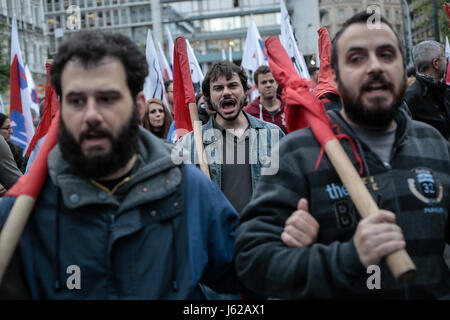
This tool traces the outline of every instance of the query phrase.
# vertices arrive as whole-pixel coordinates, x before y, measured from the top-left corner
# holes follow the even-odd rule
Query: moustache
[[[375,83],[385,87],[391,91],[393,91],[393,84],[387,80],[385,76],[381,73],[375,73],[369,75],[369,79],[364,82],[361,88],[363,91],[368,90],[372,89],[371,88]]]
[[[112,134],[107,130],[99,127],[90,127],[80,133],[80,143],[82,143],[85,139],[90,138],[101,138],[106,137],[112,140],[113,138]]]

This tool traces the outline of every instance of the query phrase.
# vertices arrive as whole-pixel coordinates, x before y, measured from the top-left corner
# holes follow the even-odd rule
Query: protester
[[[202,84],[202,90],[207,107],[215,111],[206,124],[202,126],[203,145],[205,149],[211,179],[222,191],[238,213],[248,204],[261,176],[262,167],[267,169],[266,174],[274,174],[278,169],[278,164],[270,159],[277,149],[279,139],[285,135],[278,126],[258,119],[248,114],[241,109],[246,105],[248,86],[245,71],[231,62],[224,60],[213,64],[207,73]],[[196,155],[193,131],[180,139],[177,145],[178,149],[184,151],[187,156],[184,160],[195,163]],[[298,229],[294,226],[286,230],[286,245],[297,246],[301,244],[297,238]],[[230,295],[219,295],[204,285],[204,291],[208,299],[237,299],[238,297]],[[242,296],[246,299],[262,299],[263,297],[246,290]],[[312,226],[309,234],[313,235],[317,231]]]
[[[243,284],[258,294],[288,299],[307,298],[323,299],[338,298],[380,298],[409,299],[450,297],[450,272],[443,259],[444,244],[450,240],[448,219],[450,195],[450,146],[437,131],[406,116],[401,106],[406,88],[405,65],[401,42],[390,24],[380,16],[378,28],[370,26],[374,15],[363,12],[347,20],[333,41],[331,60],[334,79],[341,95],[343,110],[328,112],[334,128],[355,142],[354,146],[344,138],[341,142],[350,159],[355,159],[355,151],[361,159],[363,180],[381,209],[364,219],[359,218],[356,208],[326,155],[322,156],[316,171],[314,167],[322,149],[309,128],[293,132],[281,141],[279,152],[279,171],[274,175],[263,175],[249,204],[241,215],[236,242],[236,269]],[[297,208],[317,221],[320,227],[314,244],[300,248],[285,247],[282,242],[283,227],[290,214]],[[383,258],[405,246],[417,268],[417,276],[410,284],[401,284],[394,279]],[[367,268],[372,265],[380,266],[379,281],[374,281],[369,278],[373,273]]]
[[[24,281],[33,298],[48,299],[201,299],[200,282],[220,291],[236,292],[240,287],[236,279],[232,261],[235,229],[239,216],[217,187],[193,165],[175,165],[171,160],[170,146],[138,125],[138,110],[145,107],[143,86],[148,70],[146,59],[137,45],[123,34],[94,31],[77,33],[60,46],[52,64],[51,81],[61,101],[61,121],[58,143],[48,156],[48,176],[28,222],[17,251],[19,256],[27,258],[19,266],[27,272]],[[16,198],[8,196],[0,203],[0,225],[3,225]]]
[[[9,145],[2,135],[0,138],[0,183],[3,188],[7,190],[11,188],[15,184],[22,174],[22,173],[17,166]],[[5,130],[0,130],[1,131]]]
[[[202,93],[200,93],[196,95],[196,102],[198,110],[199,119],[202,123],[202,125],[205,125],[209,120],[211,115],[215,112],[211,110],[205,102],[204,97]]]
[[[416,79],[416,67],[414,66],[410,66],[412,67],[407,68],[407,82],[408,88]]]
[[[168,80],[163,84],[165,85],[165,89],[167,94],[168,102],[169,105],[168,106],[172,117],[174,116],[173,103],[173,82],[172,80]]]
[[[7,143],[12,153],[17,166],[22,172],[23,173],[25,168],[24,167],[24,159],[23,157],[24,151],[22,148],[11,141],[11,136],[13,133],[13,128],[10,120],[5,114],[1,113],[0,114],[0,135],[3,136]]]
[[[173,119],[168,109],[162,100],[154,98],[147,100],[145,109],[145,113],[143,119],[143,127],[148,130],[154,134],[159,138],[166,139],[169,131],[170,126],[173,121]]]
[[[276,164],[271,162],[269,158],[272,153],[272,146],[275,146],[284,134],[278,126],[255,118],[242,110],[247,102],[246,92],[248,91],[247,77],[244,70],[226,59],[214,63],[208,71],[202,83],[202,90],[205,102],[215,113],[202,128],[203,145],[205,149],[211,179],[222,191],[239,213],[249,201],[260,177],[262,167],[269,167],[275,170]],[[187,152],[189,161],[196,163],[196,151],[194,145],[194,136],[192,131],[179,140],[179,148],[184,148]]]
[[[285,134],[287,131],[284,112],[285,104],[280,95],[277,95],[277,91],[278,85],[272,75],[269,68],[266,66],[261,66],[254,72],[254,82],[258,91],[260,96],[254,99],[249,105],[244,108],[244,111],[257,118],[275,124],[281,128]]]
[[[444,49],[440,43],[431,40],[429,41],[424,41],[416,45],[413,49],[413,57],[416,70],[416,81],[407,88],[406,95],[406,102],[411,112],[413,119],[427,123],[437,129],[446,139],[450,139],[450,106],[445,104],[445,94],[450,95],[450,91],[446,90],[446,86],[442,79],[446,69],[446,59]]]

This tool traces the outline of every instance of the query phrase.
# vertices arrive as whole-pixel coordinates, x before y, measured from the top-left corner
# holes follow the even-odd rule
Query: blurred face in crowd
[[[171,83],[168,85],[167,92],[166,90],[168,98],[169,108],[171,108],[171,112],[173,113],[173,83]]]
[[[105,57],[98,62],[85,66],[76,60],[70,60],[64,67],[61,78],[62,100],[61,125],[59,143],[65,159],[83,173],[93,177],[103,177],[123,167],[137,153],[138,113],[138,108],[143,108],[145,102],[142,91],[134,101],[127,85],[126,74],[122,63],[118,58],[110,57]]]
[[[258,80],[257,87],[258,91],[263,98],[269,100],[273,99],[276,96],[277,84],[272,74],[269,72],[270,73],[260,74],[258,76]]]
[[[4,137],[6,141],[10,141],[11,136],[13,132],[13,131],[10,119],[8,117],[4,122],[1,128],[0,129],[0,134]]]
[[[162,129],[162,128],[164,124],[165,116],[164,111],[164,107],[157,103],[150,103],[149,106],[149,119],[151,126],[157,129],[157,128]]]
[[[347,119],[363,127],[378,129],[386,129],[392,125],[404,96],[406,84],[405,70],[401,53],[395,34],[386,24],[381,23],[379,28],[370,29],[363,23],[356,23],[349,26],[342,34],[337,43],[338,63],[339,74],[333,73],[334,79],[340,92],[343,103],[343,112]]]
[[[245,103],[245,93],[238,74],[233,72],[231,78],[227,80],[225,76],[222,76],[210,81],[210,100],[212,107],[223,120],[228,121],[233,121],[238,117]]]

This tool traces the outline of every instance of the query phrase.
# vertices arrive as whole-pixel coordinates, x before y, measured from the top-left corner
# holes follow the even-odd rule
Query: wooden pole
[[[349,193],[352,200],[361,216],[364,218],[373,213],[379,211],[378,207],[367,188],[362,181],[359,175],[338,140],[335,138],[325,143],[325,150],[329,159]],[[391,254],[386,257],[386,261],[391,271],[396,279],[401,282],[408,282],[414,278],[416,273],[416,267],[406,251],[407,250],[402,249]]]
[[[209,170],[205,151],[203,145],[202,135],[201,128],[201,121],[199,120],[198,113],[197,105],[194,103],[189,103],[189,109],[191,120],[193,127],[194,141],[198,159],[199,159],[200,168],[207,177],[210,178]]]

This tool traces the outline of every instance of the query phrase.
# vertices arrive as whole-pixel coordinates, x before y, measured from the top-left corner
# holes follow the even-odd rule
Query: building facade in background
[[[42,96],[46,77],[45,63],[47,58],[48,46],[48,41],[45,32],[45,21],[43,0],[0,0],[0,20],[3,27],[0,32],[9,36],[11,35],[11,23],[14,13],[17,19],[20,45],[24,61],[29,67],[36,85],[41,84],[38,88],[39,94]],[[3,45],[4,48],[10,48],[10,44]],[[10,52],[4,52],[3,54],[10,56]]]
[[[73,19],[68,16],[77,16],[77,22],[80,29],[101,29],[120,32],[129,36],[144,48],[148,28],[153,30],[154,41],[162,41],[168,58],[168,51],[166,27],[171,31],[173,39],[179,36],[184,36],[189,40],[204,71],[214,61],[222,58],[222,49],[228,54],[230,46],[234,62],[240,64],[251,14],[264,41],[269,36],[278,36],[280,32],[280,0],[193,0],[189,1],[159,0],[46,0],[44,4],[44,8],[49,44],[49,53],[54,55],[62,41],[78,30],[73,28]],[[295,30],[297,25],[302,29],[305,22],[314,33],[319,27],[318,0],[285,0],[292,17],[297,17],[292,23]],[[300,45],[306,57],[317,55],[317,37],[315,43]],[[297,36],[299,41],[309,42],[309,38]],[[75,6],[80,10],[75,13],[70,7]],[[316,15],[311,14],[311,5]],[[311,17],[316,17],[314,24]]]

